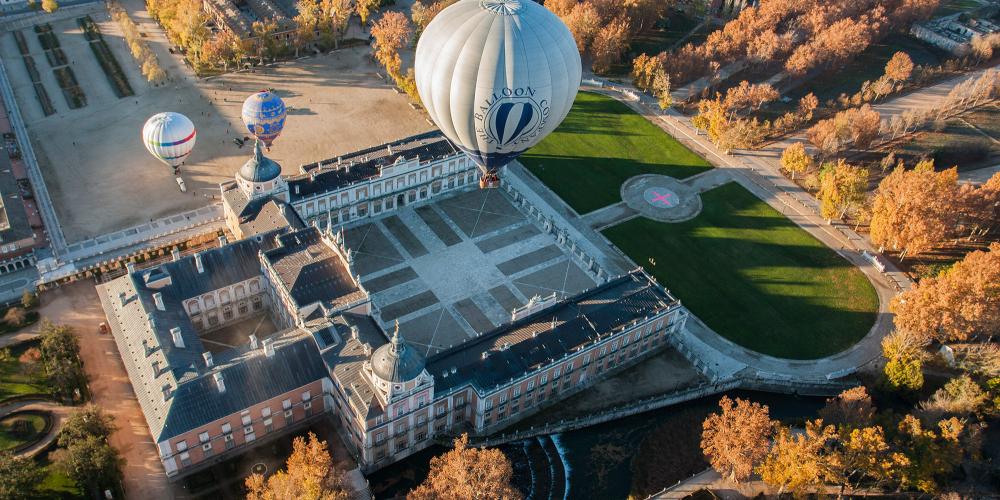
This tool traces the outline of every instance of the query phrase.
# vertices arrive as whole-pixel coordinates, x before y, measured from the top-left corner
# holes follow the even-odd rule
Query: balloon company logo
[[[529,87],[505,88],[494,92],[479,108],[475,115],[477,136],[500,150],[529,141],[539,135],[547,119],[549,111],[549,101],[544,99],[536,100],[536,90]]]

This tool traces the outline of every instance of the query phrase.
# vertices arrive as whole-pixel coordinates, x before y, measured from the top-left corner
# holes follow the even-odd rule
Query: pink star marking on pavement
[[[651,193],[656,196],[649,202],[652,204],[659,204],[662,206],[670,206],[672,203],[670,199],[672,197],[672,193],[667,193],[662,195],[655,191]]]

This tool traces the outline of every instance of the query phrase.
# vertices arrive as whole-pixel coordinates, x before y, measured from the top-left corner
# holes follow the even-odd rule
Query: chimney
[[[161,311],[165,311],[165,306],[163,300],[162,293],[157,292],[152,295],[157,310]]]
[[[180,259],[181,255],[179,249],[175,246],[171,251],[172,259],[173,261],[177,261]]]
[[[228,242],[226,236],[222,235],[218,237],[219,246],[221,247],[225,246]]]
[[[127,295],[124,291],[119,294],[120,304],[124,307],[127,303]]]
[[[151,364],[152,371],[153,373],[153,377],[156,378],[160,373],[160,365],[159,361],[153,361]]]
[[[199,253],[200,254],[195,254],[195,262],[198,272],[199,273],[203,273],[204,271],[201,254]]]
[[[351,335],[354,340],[358,340],[358,335],[359,331],[356,325],[351,325],[350,327]]]
[[[184,348],[185,346],[181,333],[181,329],[178,327],[173,327],[170,331],[173,343],[177,348]]]
[[[213,358],[211,352],[205,351],[207,352],[203,352],[203,357],[206,367],[210,368],[214,366]]]
[[[249,344],[251,349],[254,350],[258,349],[258,340],[256,336],[257,335],[250,335],[249,338]]]
[[[219,393],[225,393],[226,391],[223,375],[221,372],[216,372],[213,376],[215,382]]]
[[[263,348],[266,356],[269,358],[273,357],[275,353],[273,343],[273,339],[264,339],[262,342]]]

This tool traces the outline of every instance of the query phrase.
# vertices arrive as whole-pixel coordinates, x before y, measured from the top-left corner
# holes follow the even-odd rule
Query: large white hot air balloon
[[[443,133],[472,157],[484,172],[481,187],[495,187],[498,183],[497,170],[540,141],[560,124],[569,112],[581,82],[581,61],[574,39],[565,24],[549,10],[531,0],[460,0],[437,15],[422,33],[416,50],[415,75],[417,88],[426,110]]]
[[[150,153],[162,162],[174,168],[175,172],[184,162],[193,149],[196,142],[196,130],[190,119],[183,115],[175,112],[163,112],[150,117],[145,123],[142,133],[143,142]]]

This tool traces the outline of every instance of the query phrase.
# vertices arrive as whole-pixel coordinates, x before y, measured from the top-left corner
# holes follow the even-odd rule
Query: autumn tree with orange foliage
[[[411,17],[413,22],[416,26],[416,30],[417,34],[423,31],[438,14],[446,8],[458,1],[456,0],[417,0],[411,8]]]
[[[880,115],[870,105],[866,104],[861,107],[849,109],[839,112],[832,118],[820,121],[808,130],[807,136],[812,144],[821,151],[827,154],[833,154],[838,153],[849,147],[861,149],[868,148],[879,135],[881,123]]]
[[[579,53],[584,54],[590,48],[595,37],[602,26],[602,20],[598,12],[591,2],[587,1],[582,3],[576,4],[570,12],[562,18],[569,29],[577,45]]]
[[[919,162],[911,171],[898,166],[880,182],[874,194],[871,211],[870,235],[872,242],[880,247],[902,252],[901,258],[931,250],[943,243],[954,230],[957,213],[954,207],[958,190],[958,176],[956,167],[936,173],[932,160]]]
[[[617,18],[598,30],[594,37],[591,48],[593,55],[592,69],[595,73],[602,74],[608,72],[613,64],[620,62],[622,55],[628,47],[630,24],[626,18]]]
[[[736,86],[729,89],[726,93],[724,101],[724,105],[729,111],[737,113],[744,110],[749,110],[754,112],[758,111],[765,103],[770,102],[778,98],[779,94],[773,86],[767,83],[750,84],[747,80],[743,80]]]
[[[738,398],[734,401],[724,395],[719,403],[721,412],[710,414],[703,423],[701,449],[714,469],[724,477],[737,482],[747,479],[756,465],[767,455],[776,422],[770,419],[768,406]]]
[[[909,290],[895,297],[890,308],[895,315],[894,322],[897,329],[908,332],[926,341],[962,341],[972,338],[989,338],[1000,334],[1000,243],[992,243],[987,251],[975,251],[968,254],[950,269],[936,277],[926,277]]]
[[[814,488],[823,484],[825,467],[823,451],[836,436],[835,427],[823,424],[822,420],[807,421],[805,433],[796,433],[786,427],[780,427],[772,445],[766,454],[757,470],[763,481],[770,485],[779,487],[779,495],[787,490],[798,496]]]
[[[293,439],[293,451],[287,460],[285,469],[276,472],[266,479],[260,474],[253,474],[246,479],[245,484],[248,491],[246,500],[281,500],[288,499],[311,500],[348,500],[350,494],[344,487],[342,473],[334,467],[325,441],[319,440],[311,431],[305,439],[300,436]]]
[[[835,218],[841,219],[852,210],[863,206],[868,185],[869,174],[867,169],[849,164],[842,159],[834,163],[825,164],[820,173],[820,189],[818,195],[820,203],[820,215],[830,221]]]
[[[873,422],[876,410],[869,394],[864,386],[858,386],[843,391],[835,397],[827,399],[825,405],[819,412],[819,416],[827,423],[838,426],[861,427],[869,425]]]
[[[470,499],[493,500],[504,500],[520,498],[520,494],[511,484],[513,470],[509,461],[501,451],[496,449],[479,449],[468,446],[468,436],[464,434],[455,440],[453,449],[442,455],[431,459],[430,472],[426,480],[407,495],[407,500],[465,500]]]

